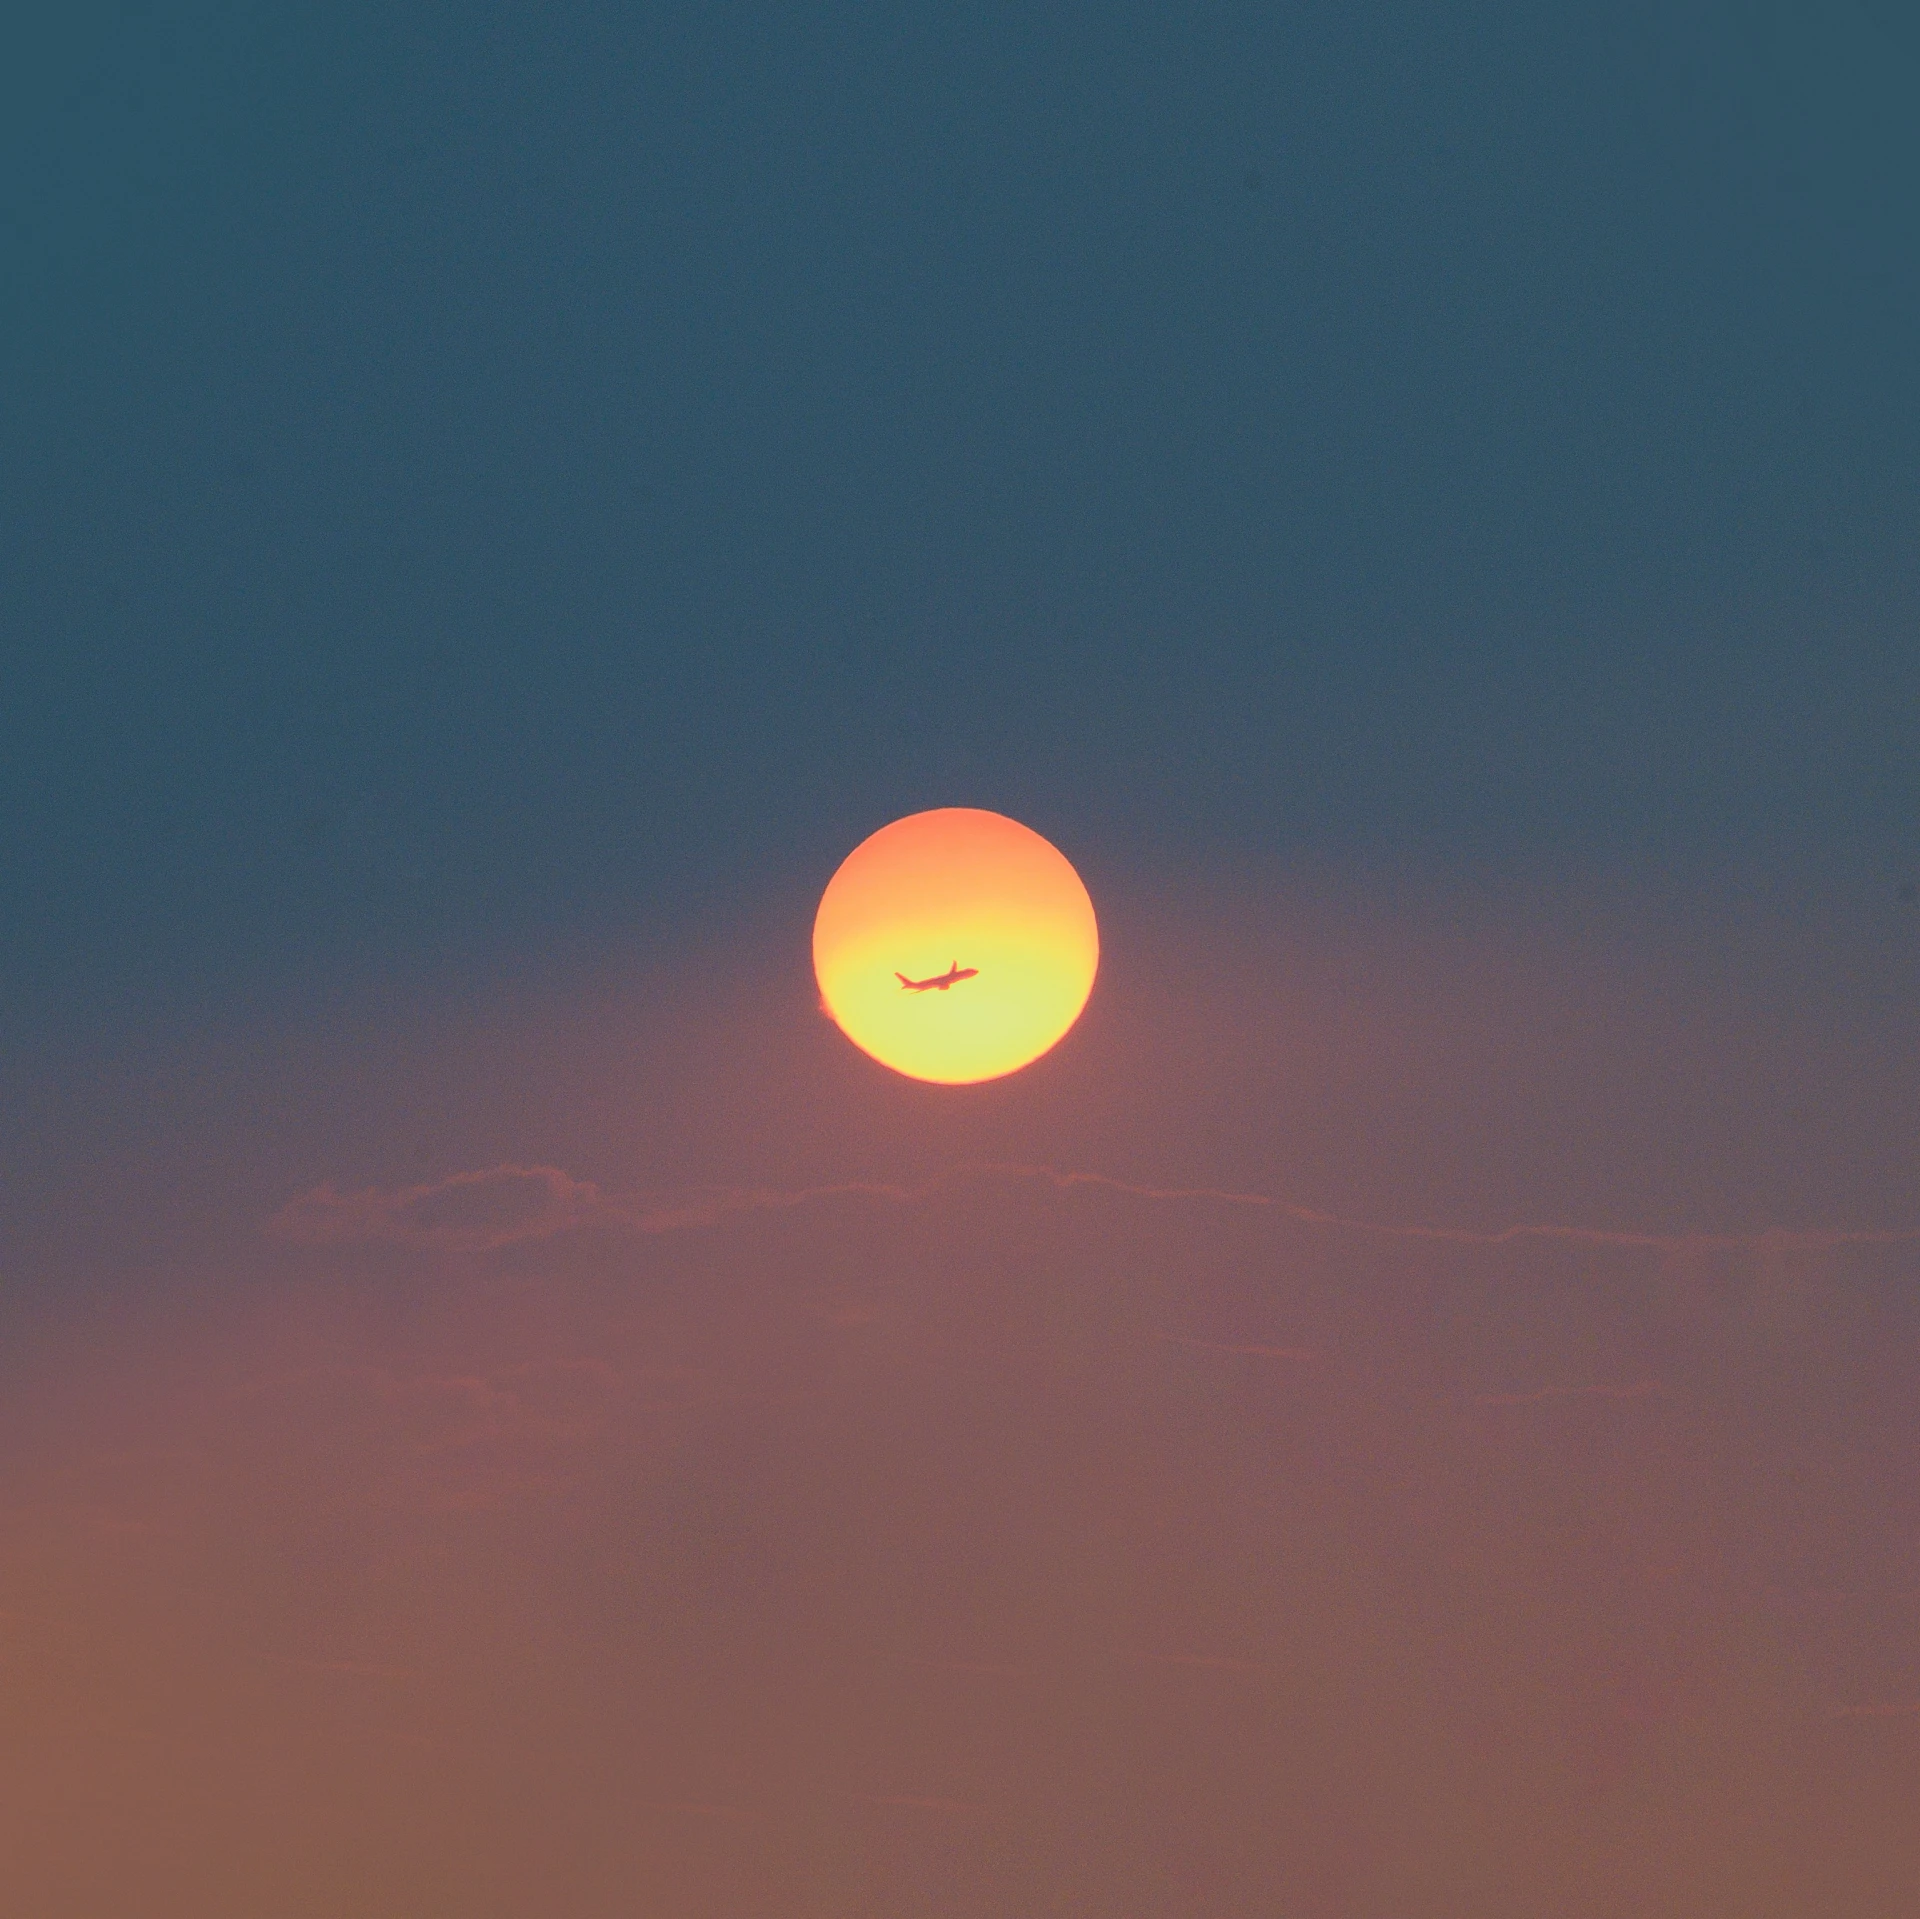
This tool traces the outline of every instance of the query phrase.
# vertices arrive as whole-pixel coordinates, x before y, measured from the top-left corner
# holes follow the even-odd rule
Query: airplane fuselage
[[[945,992],[958,982],[976,977],[978,972],[976,968],[961,969],[955,961],[947,973],[922,980],[912,980],[897,971],[895,976],[900,982],[903,990],[919,993],[930,991]]]

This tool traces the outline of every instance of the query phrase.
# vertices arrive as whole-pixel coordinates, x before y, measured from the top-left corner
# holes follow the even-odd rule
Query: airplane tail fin
[[[895,976],[900,982],[903,987],[911,987],[912,983],[905,975],[896,971]]]

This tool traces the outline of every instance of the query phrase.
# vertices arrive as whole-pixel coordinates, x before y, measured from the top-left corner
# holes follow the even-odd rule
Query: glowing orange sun
[[[855,1045],[903,1075],[946,1084],[970,1083],[1009,1074],[1048,1052],[1073,1026],[1090,995],[1098,964],[1098,932],[1091,900],[1074,867],[1047,840],[1010,818],[978,809],[943,808],[898,819],[863,841],[841,864],[822,897],[813,929],[814,965],[826,1010]]]

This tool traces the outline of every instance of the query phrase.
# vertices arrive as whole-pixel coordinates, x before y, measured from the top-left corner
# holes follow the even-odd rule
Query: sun
[[[1070,862],[1043,837],[1011,818],[975,808],[945,808],[909,815],[879,830],[855,848],[834,874],[820,902],[813,933],[814,966],[825,1009],[854,1044],[904,1076],[945,1084],[970,1084],[1012,1073],[1048,1052],[1076,1022],[1092,990],[1100,953],[1091,897]]]

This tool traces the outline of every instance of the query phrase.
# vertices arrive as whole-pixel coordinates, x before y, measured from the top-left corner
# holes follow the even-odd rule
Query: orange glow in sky
[[[905,817],[875,832],[849,855],[829,882],[816,916],[813,961],[825,1008],[852,1041],[881,1062],[910,1077],[949,1085],[1005,1076],[1043,1055],[1074,1025],[1090,994],[1098,965],[1098,932],[1091,900],[1074,867],[1047,840],[1012,819],[980,809],[944,808]],[[957,969],[973,975],[933,985]]]

